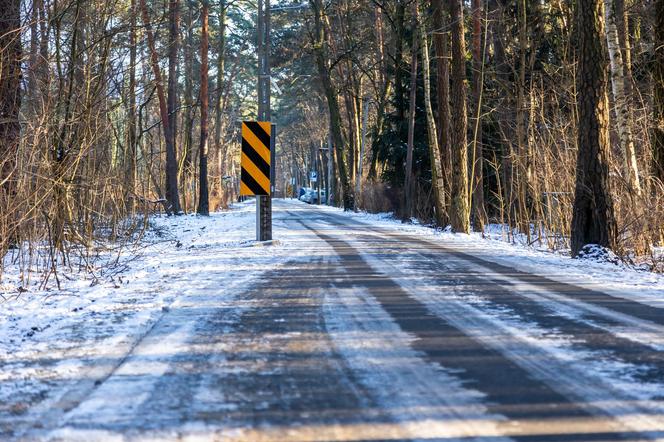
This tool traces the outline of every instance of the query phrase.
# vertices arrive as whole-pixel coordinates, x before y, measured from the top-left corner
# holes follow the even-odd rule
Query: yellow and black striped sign
[[[271,122],[266,122],[247,121],[242,123],[242,142],[240,195],[245,196],[257,195],[266,196],[270,196],[271,138]]]

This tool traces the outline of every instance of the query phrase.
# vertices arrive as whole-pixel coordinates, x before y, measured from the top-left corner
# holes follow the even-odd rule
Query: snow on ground
[[[529,246],[522,241],[515,243],[506,242],[500,226],[493,225],[489,226],[484,236],[480,233],[457,234],[417,224],[404,224],[390,213],[371,214],[364,212],[354,213],[331,207],[321,206],[322,210],[347,216],[375,226],[410,235],[414,235],[441,245],[456,248],[466,253],[523,271],[546,277],[553,280],[570,283],[657,307],[664,308],[664,275],[623,264],[574,259],[570,258],[567,251],[554,252]]]
[[[258,275],[299,254],[277,242],[269,247],[257,246],[255,240],[255,216],[253,200],[236,206],[230,211],[215,213],[208,217],[192,215],[177,217],[156,216],[151,219],[152,226],[142,241],[132,249],[126,250],[121,258],[120,273],[106,279],[96,279],[85,273],[69,273],[61,279],[61,291],[51,288],[39,290],[39,281],[34,281],[27,291],[16,292],[18,270],[7,265],[5,284],[0,290],[4,300],[0,297],[0,434],[25,421],[34,420],[33,412],[45,411],[55,406],[64,408],[82,379],[90,383],[104,379],[122,362],[124,357],[170,307],[184,295],[193,294],[214,284],[220,296],[229,296],[231,291],[240,289],[233,283],[255,280]],[[12,417],[3,421],[2,415]]]
[[[8,262],[0,292],[6,300],[0,299],[0,434],[23,422],[27,425],[40,413],[56,406],[64,409],[76,400],[76,388],[85,388],[105,378],[124,362],[124,357],[163,315],[182,298],[217,285],[219,295],[231,299],[239,281],[253,281],[262,273],[295,258],[307,259],[315,244],[303,244],[281,227],[279,210],[275,210],[275,236],[278,242],[269,247],[256,247],[254,202],[250,201],[206,218],[193,215],[175,218],[162,216],[151,218],[152,227],[135,249],[125,250],[118,267],[119,273],[99,279],[80,273],[70,273],[61,278],[61,290],[48,289],[40,290],[38,280],[19,293],[18,270]],[[412,235],[492,261],[553,279],[585,286],[659,307],[664,307],[664,276],[619,265],[572,259],[564,255],[504,242],[494,227],[487,236],[454,234],[415,224],[404,224],[387,214],[346,213],[336,208],[319,206],[320,210],[354,218],[380,229]],[[311,206],[292,200],[283,207],[305,210]],[[551,341],[550,348],[566,348],[566,343]]]

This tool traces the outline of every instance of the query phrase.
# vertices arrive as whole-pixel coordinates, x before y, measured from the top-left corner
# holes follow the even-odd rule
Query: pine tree
[[[602,0],[579,0],[577,7],[578,52],[577,91],[577,104],[579,115],[577,142],[578,152],[577,159],[575,192],[571,233],[571,252],[575,257],[586,244],[596,244],[610,248],[616,248],[617,230],[609,181],[609,158],[610,154],[608,84],[608,57],[604,29],[604,9]]]

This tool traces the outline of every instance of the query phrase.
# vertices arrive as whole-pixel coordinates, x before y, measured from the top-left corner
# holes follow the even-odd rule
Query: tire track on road
[[[615,423],[614,416],[588,404],[581,404],[558,391],[540,379],[532,377],[530,370],[525,369],[510,358],[446,320],[445,315],[433,315],[428,307],[407,292],[390,277],[378,272],[362,258],[361,253],[345,241],[322,232],[302,221],[305,225],[334,248],[349,276],[348,284],[367,289],[404,331],[413,334],[416,338],[412,345],[413,349],[427,355],[429,360],[447,369],[452,369],[473,388],[485,394],[489,411],[507,417],[510,422],[500,426],[505,434],[524,441],[562,440],[573,441],[603,440],[608,441],[647,439],[645,435]]]

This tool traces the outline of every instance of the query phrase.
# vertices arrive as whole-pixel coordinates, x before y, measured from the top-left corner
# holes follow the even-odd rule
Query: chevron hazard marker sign
[[[271,127],[271,122],[246,121],[242,123],[242,141],[240,196],[247,196],[258,195],[265,196],[270,196],[270,183],[271,153],[270,149]]]

